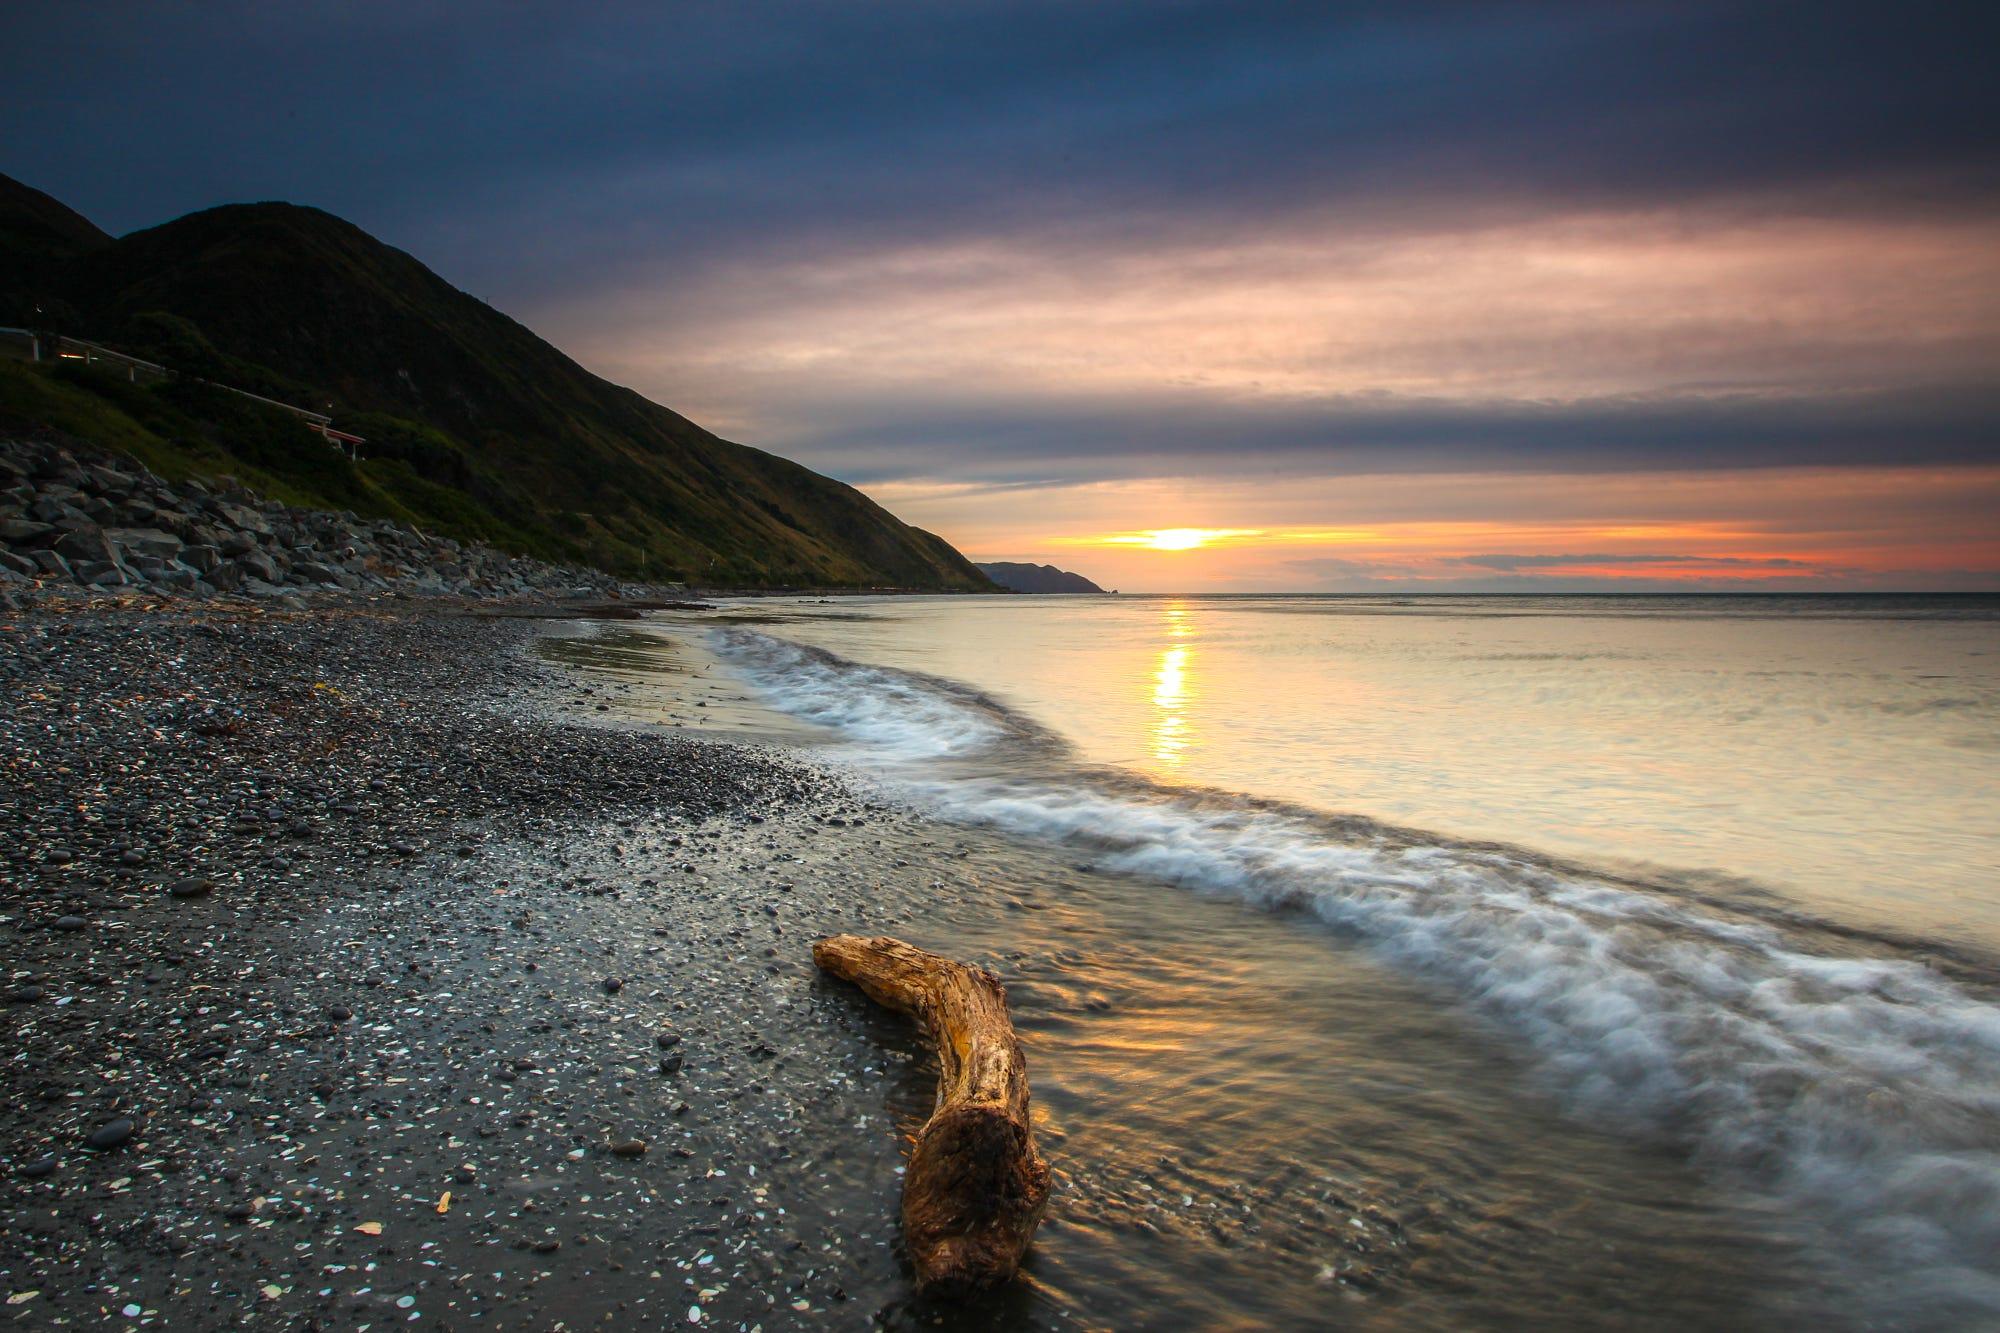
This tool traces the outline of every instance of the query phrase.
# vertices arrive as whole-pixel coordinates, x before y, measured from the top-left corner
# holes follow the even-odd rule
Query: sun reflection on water
[[[1194,737],[1186,710],[1190,692],[1188,662],[1193,648],[1185,643],[1175,643],[1161,651],[1154,677],[1153,702],[1154,714],[1150,737],[1152,757],[1161,765],[1179,766]],[[1165,609],[1165,631],[1170,638],[1184,638],[1192,633],[1189,611],[1184,604],[1170,603]]]

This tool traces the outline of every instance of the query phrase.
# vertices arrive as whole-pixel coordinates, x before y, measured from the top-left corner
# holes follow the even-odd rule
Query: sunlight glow
[[[1140,546],[1159,551],[1183,551],[1199,549],[1236,539],[1251,538],[1263,535],[1260,530],[1236,529],[1173,528],[1112,535],[1101,539],[1104,544]]]
[[[1191,649],[1187,643],[1173,643],[1161,652],[1154,678],[1152,701],[1155,711],[1151,732],[1151,750],[1156,763],[1170,767],[1180,765],[1193,739],[1192,729],[1185,713],[1190,694],[1188,670]],[[1184,603],[1176,602],[1165,608],[1165,630],[1171,638],[1183,638],[1191,632],[1188,609]]]

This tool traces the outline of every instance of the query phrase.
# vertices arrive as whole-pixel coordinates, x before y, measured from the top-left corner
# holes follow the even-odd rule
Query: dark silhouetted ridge
[[[997,584],[1019,593],[1101,593],[1105,591],[1083,576],[1053,566],[1011,562],[978,563],[976,568]]]

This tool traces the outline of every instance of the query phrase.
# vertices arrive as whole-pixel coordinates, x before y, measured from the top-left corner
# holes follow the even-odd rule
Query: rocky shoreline
[[[356,594],[393,592],[470,598],[620,595],[627,586],[595,570],[555,565],[425,533],[385,520],[292,507],[259,497],[227,477],[210,486],[192,478],[171,485],[128,459],[72,442],[0,438],[0,608],[16,606],[44,590],[134,590],[205,598],[225,593],[269,600],[322,588]]]
[[[578,1328],[632,1317],[743,1328],[930,1320],[903,1307],[893,1225],[898,1145],[888,1132],[850,1134],[855,1089],[885,1079],[908,1035],[816,981],[805,946],[816,931],[894,926],[865,892],[892,834],[906,854],[918,827],[795,757],[605,722],[598,688],[533,656],[531,624],[432,608],[328,607],[306,612],[224,598],[70,602],[0,615],[0,826],[5,827],[0,1057],[0,1315],[29,1326],[368,1328],[422,1320],[445,1327]]]

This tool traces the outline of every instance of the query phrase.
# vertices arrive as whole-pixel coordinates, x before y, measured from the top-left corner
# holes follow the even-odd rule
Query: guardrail
[[[80,361],[87,365],[105,365],[124,370],[130,382],[158,382],[179,377],[178,371],[95,344],[59,335],[43,335],[24,328],[0,327],[0,345],[16,358],[34,361]],[[356,461],[365,438],[331,428],[331,416],[305,409],[241,389],[194,377],[189,379],[297,416],[327,441]]]

